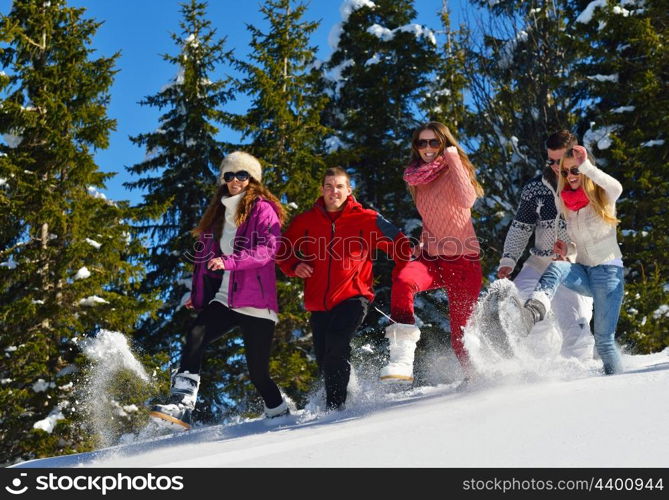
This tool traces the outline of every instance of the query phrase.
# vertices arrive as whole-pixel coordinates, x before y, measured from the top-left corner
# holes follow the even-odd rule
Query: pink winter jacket
[[[232,274],[229,282],[228,299],[231,308],[254,307],[278,312],[275,261],[275,257],[281,234],[281,225],[273,202],[260,197],[253,206],[246,221],[238,227],[235,238],[233,255],[222,256],[219,240],[213,238],[213,230],[201,234],[194,259],[194,268],[191,291],[191,299],[195,309],[202,309],[213,299],[220,286],[223,272],[208,270],[207,262],[216,257],[222,257],[226,271]]]

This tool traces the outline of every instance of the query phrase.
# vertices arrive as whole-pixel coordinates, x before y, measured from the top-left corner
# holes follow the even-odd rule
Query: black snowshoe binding
[[[158,404],[151,407],[150,414],[153,421],[161,427],[170,428],[176,430],[189,430],[192,426],[192,408],[180,403],[181,398],[172,395],[166,404]]]
[[[154,422],[163,427],[185,430],[189,430],[192,425],[192,412],[194,409],[199,387],[200,377],[198,374],[192,374],[188,372],[183,372],[175,374],[172,380],[171,394],[169,400],[164,404],[157,404],[151,407],[150,411],[150,415]]]

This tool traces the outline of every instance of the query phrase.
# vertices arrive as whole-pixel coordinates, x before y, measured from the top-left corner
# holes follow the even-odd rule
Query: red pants
[[[478,299],[482,284],[482,271],[478,256],[431,256],[423,254],[416,260],[408,263],[397,272],[393,279],[391,295],[391,316],[394,321],[407,324],[414,324],[414,295],[419,292],[444,288],[449,300],[451,335],[451,346],[463,367],[467,366],[467,356],[463,343],[463,329]]]

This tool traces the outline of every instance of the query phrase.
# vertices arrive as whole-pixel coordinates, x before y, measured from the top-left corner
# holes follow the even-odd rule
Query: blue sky
[[[109,148],[95,153],[96,160],[102,171],[118,174],[107,182],[107,189],[101,191],[109,198],[116,200],[129,199],[133,204],[141,202],[142,194],[139,190],[129,191],[121,185],[132,178],[124,167],[140,162],[144,157],[144,151],[132,144],[127,137],[157,129],[159,110],[137,104],[141,99],[156,92],[175,76],[177,68],[162,60],[161,53],[177,54],[177,49],[170,37],[170,33],[179,32],[180,2],[176,0],[70,0],[68,5],[86,8],[88,17],[104,22],[93,41],[93,46],[102,56],[109,56],[118,51],[122,54],[117,61],[118,72],[112,89],[109,115],[117,120],[117,130],[111,134]],[[251,24],[262,29],[265,25],[258,9],[261,1],[235,0],[209,0],[208,5],[208,16],[220,37],[227,36],[227,49],[234,49],[236,57],[241,57],[248,52],[250,37],[246,25]],[[304,16],[305,20],[322,21],[312,38],[312,45],[319,48],[318,56],[321,60],[329,57],[328,35],[333,25],[342,20],[339,10],[342,0],[311,0]],[[437,15],[443,0],[415,0],[414,5],[418,15],[415,21],[435,29],[439,27]],[[454,25],[462,21],[461,3],[466,5],[466,0],[449,0]],[[0,12],[8,14],[11,4],[10,0],[0,0]],[[229,110],[239,112],[245,104],[244,98],[239,99]],[[219,68],[220,74],[212,74],[214,78],[223,77],[228,68]]]

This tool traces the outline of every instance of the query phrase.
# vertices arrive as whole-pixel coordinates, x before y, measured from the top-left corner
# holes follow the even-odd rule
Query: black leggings
[[[314,349],[318,366],[324,378],[326,393],[326,404],[328,408],[341,408],[345,404],[347,393],[347,387],[350,376],[350,365],[349,361],[351,352],[350,343],[352,337],[361,324],[366,314],[369,302],[365,297],[358,296],[343,301],[328,311],[316,311],[312,312],[310,321],[313,333]]]
[[[200,371],[204,349],[210,343],[218,339],[234,327],[239,326],[242,334],[245,350],[246,361],[251,381],[257,389],[268,408],[276,408],[282,401],[282,397],[277,386],[272,380],[269,373],[269,362],[275,323],[268,319],[260,318],[238,313],[219,302],[215,301],[207,305],[197,318],[194,326],[187,336],[181,355],[180,370],[196,374]]]

